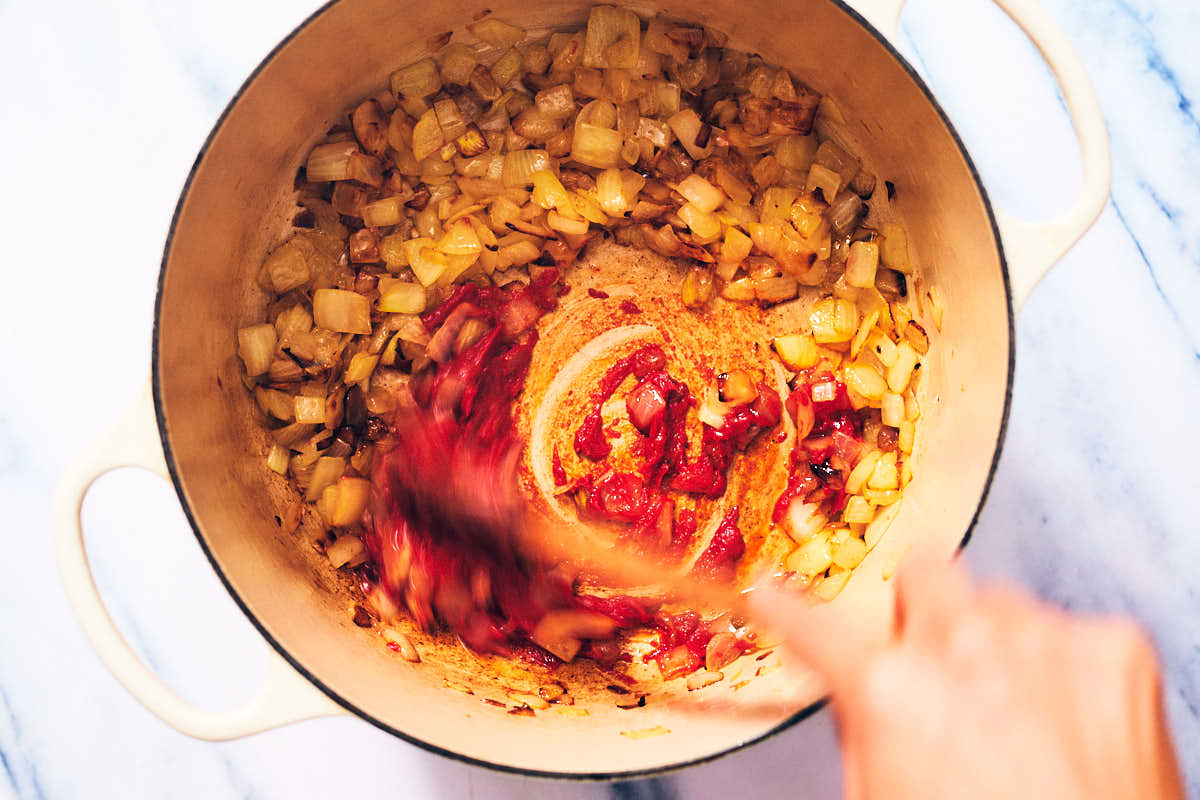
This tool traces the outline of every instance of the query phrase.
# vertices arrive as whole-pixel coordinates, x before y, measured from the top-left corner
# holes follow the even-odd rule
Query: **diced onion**
[[[823,197],[828,201],[835,198],[842,185],[843,180],[841,175],[817,163],[813,163],[810,168],[806,184],[806,190],[810,192],[821,190]]]
[[[853,303],[841,298],[827,298],[814,303],[810,313],[810,324],[815,340],[822,344],[827,343],[848,342],[857,330],[858,320],[858,313]]]
[[[731,226],[726,229],[721,254],[721,261],[728,263],[739,263],[749,256],[754,244],[751,238],[736,228]]]
[[[264,268],[276,293],[283,294],[306,284],[310,278],[310,270],[304,254],[296,244],[289,242],[277,248],[268,257],[264,263]]]
[[[585,123],[576,126],[573,138],[571,156],[573,160],[586,165],[601,168],[613,168],[619,166],[622,141],[620,133],[615,130]]]
[[[424,312],[427,302],[425,290],[420,284],[405,282],[398,282],[389,287],[386,292],[381,295],[378,304],[379,310],[388,313],[411,314],[418,314]]]
[[[873,406],[878,404],[888,387],[882,376],[871,365],[856,363],[844,368],[844,381],[847,387],[866,399]]]
[[[877,267],[879,260],[879,246],[873,242],[859,241],[851,244],[845,272],[846,283],[853,287],[868,288],[874,287]]]
[[[356,353],[351,359],[343,378],[343,382],[348,385],[360,383],[371,376],[380,359],[379,355],[374,355],[367,353]]]
[[[305,173],[308,180],[315,182],[338,181],[350,178],[350,159],[353,154],[359,152],[357,143],[351,140],[319,145],[312,150],[306,163]]]
[[[549,170],[540,170],[532,174],[533,190],[531,196],[533,202],[545,209],[558,209],[566,212],[569,217],[575,215],[569,194],[557,176]]]
[[[908,342],[904,341],[897,346],[897,361],[887,370],[887,385],[893,392],[900,393],[904,391],[908,384],[919,357],[917,353]]]
[[[477,64],[477,57],[474,50],[462,43],[451,43],[442,52],[441,82],[446,85],[466,86]]]
[[[270,469],[278,474],[282,475],[286,474],[290,457],[288,449],[278,444],[273,444],[270,449],[267,459],[267,464]]]
[[[501,88],[508,86],[517,78],[522,68],[522,54],[515,48],[507,51],[491,68],[491,75],[495,82]],[[503,103],[499,107],[503,109]]]
[[[842,191],[836,198],[828,210],[828,220],[833,231],[839,235],[844,236],[852,232],[857,225],[864,211],[862,200],[853,191]]]
[[[886,267],[905,273],[910,273],[913,268],[909,259],[906,230],[896,223],[885,223],[881,229],[880,259]]]
[[[797,191],[790,187],[774,186],[765,190],[762,196],[761,222],[765,225],[779,224],[788,221],[791,216],[791,209],[797,197]]]
[[[677,189],[694,207],[703,212],[713,212],[725,202],[725,194],[700,175],[692,174],[679,183]]]
[[[451,142],[466,132],[466,123],[456,102],[450,97],[434,102],[434,112],[437,123],[442,133],[443,142]],[[416,137],[416,133],[414,129],[414,142]]]
[[[702,211],[689,201],[679,208],[677,212],[680,218],[686,223],[698,240],[703,242],[716,241],[721,235],[721,225],[715,215]]]
[[[352,291],[328,288],[316,290],[313,296],[313,314],[316,325],[331,331],[358,334],[367,334],[371,333],[370,318],[370,304],[365,296]]]
[[[544,114],[554,119],[563,119],[574,113],[574,95],[570,86],[566,84],[561,84],[539,91],[535,96],[535,107]]]
[[[339,569],[344,566],[354,564],[352,563],[366,558],[366,547],[358,537],[348,534],[339,537],[335,542],[327,547],[326,555],[334,569]],[[339,489],[338,496],[339,500],[342,493]],[[331,516],[335,516],[335,512],[331,512]],[[330,524],[335,524],[331,519]]]
[[[448,263],[446,255],[432,247],[422,247],[414,252],[410,248],[410,267],[420,283],[424,286],[435,284],[446,270]]]
[[[324,424],[326,417],[326,403],[324,397],[312,397],[297,395],[294,399],[294,418],[296,422],[308,424]]]
[[[431,109],[422,115],[414,127],[412,149],[414,157],[419,161],[423,161],[438,151],[444,143],[444,136],[435,111]]]
[[[316,462],[310,480],[309,486],[306,492],[306,499],[311,502],[319,498],[326,488],[333,484],[341,478],[345,470],[346,462],[344,458],[326,457],[319,457]]]
[[[269,323],[264,323],[241,328],[238,332],[239,354],[245,365],[247,376],[256,376],[267,372],[274,357],[277,338],[275,326]]]
[[[565,233],[572,234],[586,234],[589,227],[588,221],[584,219],[572,219],[564,216],[555,211],[551,211],[547,213],[547,224],[551,229]]]
[[[532,175],[539,170],[549,170],[551,166],[551,160],[545,150],[521,150],[505,154],[502,170],[502,182],[507,187],[523,187],[532,185]]]
[[[776,146],[775,155],[780,165],[785,168],[800,171],[808,170],[819,145],[815,135],[810,134],[805,136],[791,135],[783,137]]]
[[[712,136],[704,146],[697,146],[697,138],[705,124],[693,109],[688,108],[679,111],[671,116],[668,120],[668,124],[690,157],[697,160],[705,158],[711,153],[713,146]]]
[[[810,537],[791,554],[785,562],[788,569],[803,575],[813,576],[823,572],[831,565],[833,556],[828,534],[822,532]]]
[[[390,80],[391,87],[394,94],[422,98],[435,94],[442,87],[436,63],[428,58],[392,72]]]
[[[820,356],[819,350],[812,336],[801,333],[797,333],[776,337],[771,344],[781,360],[789,369],[796,371],[813,367],[819,362]]]
[[[610,6],[598,5],[591,8],[588,19],[582,58],[584,66],[608,68],[631,69],[637,65],[641,31],[639,18],[631,10]]]
[[[479,237],[474,228],[468,220],[461,219],[448,227],[447,231],[438,244],[438,249],[448,255],[469,255],[478,254],[482,248]]]
[[[525,35],[522,29],[494,18],[487,18],[467,26],[468,30],[475,36],[485,43],[498,48],[510,47],[522,41]]]
[[[377,227],[397,225],[404,219],[406,208],[401,198],[397,196],[392,196],[364,205],[362,211],[363,224],[369,227]]]

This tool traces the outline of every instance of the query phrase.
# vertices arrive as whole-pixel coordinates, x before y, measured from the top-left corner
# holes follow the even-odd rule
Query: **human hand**
[[[1183,799],[1182,785],[1164,716],[1157,659],[1147,635],[1129,620],[1074,617],[1039,602],[1015,588],[991,585],[975,590],[962,566],[923,560],[906,566],[899,575],[895,633],[882,647],[867,643],[836,605],[814,607],[801,598],[775,590],[755,591],[751,605],[758,618],[781,634],[789,651],[821,674],[829,686],[842,740],[845,794],[850,800],[1026,797],[1099,800]]]

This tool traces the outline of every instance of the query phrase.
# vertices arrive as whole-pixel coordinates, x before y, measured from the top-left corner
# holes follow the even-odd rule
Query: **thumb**
[[[787,651],[816,672],[824,679],[832,694],[837,695],[849,688],[852,677],[869,656],[874,648],[860,624],[839,606],[827,604],[816,605],[807,597],[766,585],[761,585],[748,594],[748,609],[755,620],[777,634],[782,640]]]

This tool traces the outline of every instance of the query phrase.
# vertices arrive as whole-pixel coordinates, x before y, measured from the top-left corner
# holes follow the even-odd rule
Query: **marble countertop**
[[[229,744],[206,744],[177,734],[141,707],[99,664],[66,606],[51,553],[47,520],[55,478],[76,450],[115,417],[146,378],[155,277],[171,212],[194,155],[223,106],[263,54],[317,6],[316,0],[51,2],[0,0],[0,107],[6,110],[0,145],[2,260],[9,294],[0,323],[9,370],[0,399],[0,498],[9,549],[0,567],[0,798],[377,796],[442,797],[833,797],[840,786],[837,746],[826,714],[737,755],[663,779],[616,785],[538,784],[465,766],[423,752],[353,718],[312,721]],[[1200,9],[1190,0],[1041,0],[1078,49],[1094,80],[1113,136],[1113,199],[1094,228],[1037,289],[1018,318],[1016,389],[1007,441],[992,493],[965,558],[977,573],[1005,575],[1070,608],[1130,612],[1150,627],[1162,653],[1171,723],[1192,796],[1200,795],[1200,525],[1191,504],[1200,493],[1200,313],[1200,153],[1200,124],[1193,101],[1200,97]],[[202,556],[169,488],[150,475],[128,470],[100,481],[84,508],[97,581],[125,633],[156,671],[187,698],[207,707],[231,707],[251,697],[262,675],[267,648],[229,599]],[[1025,40],[985,0],[913,0],[902,19],[903,50],[929,81],[962,133],[997,205],[1028,218],[1048,215],[1068,204],[1080,170],[1070,127],[1048,72]]]

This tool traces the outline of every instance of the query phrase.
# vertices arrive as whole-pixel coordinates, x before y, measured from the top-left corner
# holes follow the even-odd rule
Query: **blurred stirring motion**
[[[552,522],[533,512],[521,494],[516,473],[521,444],[507,427],[502,435],[487,439],[469,436],[455,416],[435,409],[414,415],[396,430],[397,444],[377,466],[369,545],[379,572],[379,585],[394,603],[404,603],[420,625],[431,630],[439,621],[458,634],[469,647],[486,652],[520,652],[519,640],[525,638],[566,662],[578,654],[589,655],[587,642],[610,638],[617,629],[650,623],[653,609],[667,599],[742,614],[746,594],[731,586],[701,581],[684,570],[633,554],[601,530],[582,523]],[[637,596],[574,593],[574,580],[582,571],[601,585],[635,591]]]

